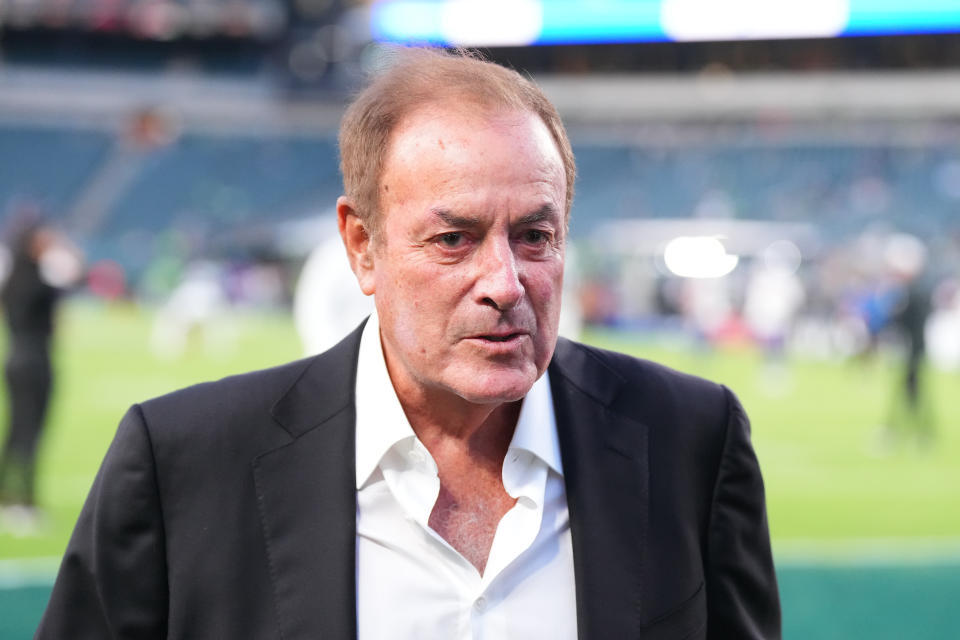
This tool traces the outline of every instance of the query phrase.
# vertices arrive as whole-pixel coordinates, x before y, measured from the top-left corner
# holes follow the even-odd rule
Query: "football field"
[[[795,356],[783,365],[771,365],[747,346],[714,351],[679,341],[610,332],[592,332],[586,341],[646,357],[725,383],[738,393],[752,420],[754,441],[765,477],[772,532],[783,601],[785,636],[795,640],[847,638],[960,638],[960,486],[960,375],[930,371],[927,378],[930,404],[936,419],[936,437],[928,447],[909,439],[880,439],[878,427],[889,413],[897,378],[896,363],[883,356],[868,362],[827,362]],[[155,315],[132,305],[105,306],[76,302],[64,309],[58,335],[54,402],[42,450],[38,491],[46,516],[39,532],[26,537],[0,531],[0,639],[28,638],[46,600],[56,565],[93,477],[122,414],[131,403],[192,383],[299,358],[299,345],[290,320],[284,314],[240,313],[219,320],[210,332],[190,335],[184,355],[174,359],[155,354],[150,347]]]

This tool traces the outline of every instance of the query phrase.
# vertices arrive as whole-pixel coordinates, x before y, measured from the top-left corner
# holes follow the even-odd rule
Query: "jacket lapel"
[[[348,639],[357,637],[355,549],[356,523],[354,386],[361,327],[333,349],[313,361],[300,378],[274,406],[273,417],[291,436],[289,443],[260,455],[253,463],[258,504],[274,590],[274,606],[279,625],[279,636],[287,640]]]
[[[623,379],[581,346],[560,339],[550,369],[551,381],[570,517],[576,584],[578,631],[580,640],[638,637],[644,617],[642,585],[646,544],[649,492],[646,426],[613,411],[611,405],[624,386]]]

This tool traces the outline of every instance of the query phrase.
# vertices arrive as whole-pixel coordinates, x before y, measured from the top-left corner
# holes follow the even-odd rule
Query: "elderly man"
[[[349,108],[340,131],[345,194],[337,203],[339,230],[361,289],[375,298],[376,314],[338,345],[317,358],[188,389],[133,407],[123,420],[77,525],[38,638],[491,638],[555,639],[779,638],[779,605],[768,537],[762,483],[743,411],[729,390],[640,360],[557,338],[567,224],[576,173],[570,146],[557,112],[533,84],[510,70],[465,56],[411,49],[367,88]]]

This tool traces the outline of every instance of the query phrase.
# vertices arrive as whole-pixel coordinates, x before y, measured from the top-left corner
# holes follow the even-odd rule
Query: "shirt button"
[[[483,596],[481,596],[474,601],[474,606],[476,610],[482,612],[486,610],[488,604],[487,599]]]

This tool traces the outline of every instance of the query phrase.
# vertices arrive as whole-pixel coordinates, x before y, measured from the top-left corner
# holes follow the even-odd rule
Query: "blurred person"
[[[344,253],[342,241],[338,235],[333,234],[310,253],[301,271],[294,291],[293,312],[295,323],[305,354],[314,355],[325,351],[337,343],[374,310],[373,301],[359,290],[349,263]]]
[[[782,357],[787,336],[795,318],[806,298],[803,285],[796,273],[799,259],[778,243],[767,249],[759,262],[755,264],[747,284],[744,305],[744,318],[755,338],[769,357],[774,358]]]
[[[339,135],[345,194],[337,202],[338,225],[354,276],[376,307],[367,320],[331,350],[300,362],[198,386],[133,406],[122,421],[75,529],[36,638],[471,638],[780,638],[780,615],[760,470],[750,442],[748,419],[734,395],[723,387],[655,364],[558,338],[566,237],[576,167],[559,114],[534,84],[516,72],[468,56],[406,49],[348,107]]]
[[[119,263],[113,260],[101,259],[94,262],[87,267],[86,286],[87,292],[100,299],[111,302],[123,299],[128,293],[125,270]]]
[[[745,321],[753,338],[760,346],[765,356],[765,365],[760,384],[771,391],[780,392],[785,390],[788,379],[784,361],[786,343],[795,320],[805,300],[804,287],[796,272],[799,266],[799,253],[792,243],[777,241],[764,251],[761,258],[754,264],[746,287],[743,313]]]
[[[558,335],[571,340],[580,340],[584,327],[584,312],[581,298],[582,286],[583,288],[580,261],[575,245],[568,241],[565,246],[565,259],[562,291],[561,295],[563,302],[559,314]]]
[[[735,314],[731,297],[729,277],[720,277],[716,278],[682,278],[682,308],[685,319],[696,335],[698,346],[711,348],[723,339],[725,330],[735,323]]]
[[[892,396],[890,408],[884,427],[883,436],[888,446],[906,438],[913,438],[920,447],[930,447],[934,438],[934,418],[924,383],[926,363],[926,328],[932,309],[933,289],[927,267],[927,250],[921,240],[906,234],[895,234],[888,241],[885,256],[896,294],[891,316],[891,324],[903,348],[902,367],[897,389]]]
[[[844,304],[853,314],[853,318],[861,325],[857,331],[857,350],[854,355],[855,361],[862,365],[874,363],[884,336],[888,334],[898,300],[899,290],[891,275],[891,270],[888,262],[890,250],[889,232],[868,228],[856,238],[852,245],[847,247],[850,272],[850,284],[845,296]]]
[[[174,359],[181,357],[194,345],[202,346],[209,351],[212,347],[223,347],[229,344],[228,333],[223,325],[228,302],[222,286],[222,267],[216,263],[205,260],[191,262],[185,267],[182,278],[155,316],[150,338],[151,351],[159,358]]]
[[[927,352],[931,364],[940,369],[948,371],[960,371],[960,280],[948,276],[936,284],[933,295],[933,307],[925,333]]]
[[[78,252],[60,233],[34,219],[15,234],[9,271],[0,291],[0,298],[8,334],[8,346],[5,371],[8,400],[7,430],[0,461],[0,526],[16,533],[29,533],[40,521],[36,506],[35,484],[37,451],[47,414],[53,378],[50,352],[55,323],[56,306],[62,290],[77,282],[82,272],[82,262]]]
[[[865,335],[861,351],[857,354],[857,358],[864,362],[872,361],[876,355],[885,331],[893,321],[900,292],[895,284],[885,277],[872,278],[862,290],[854,293],[853,304],[862,323]]]

